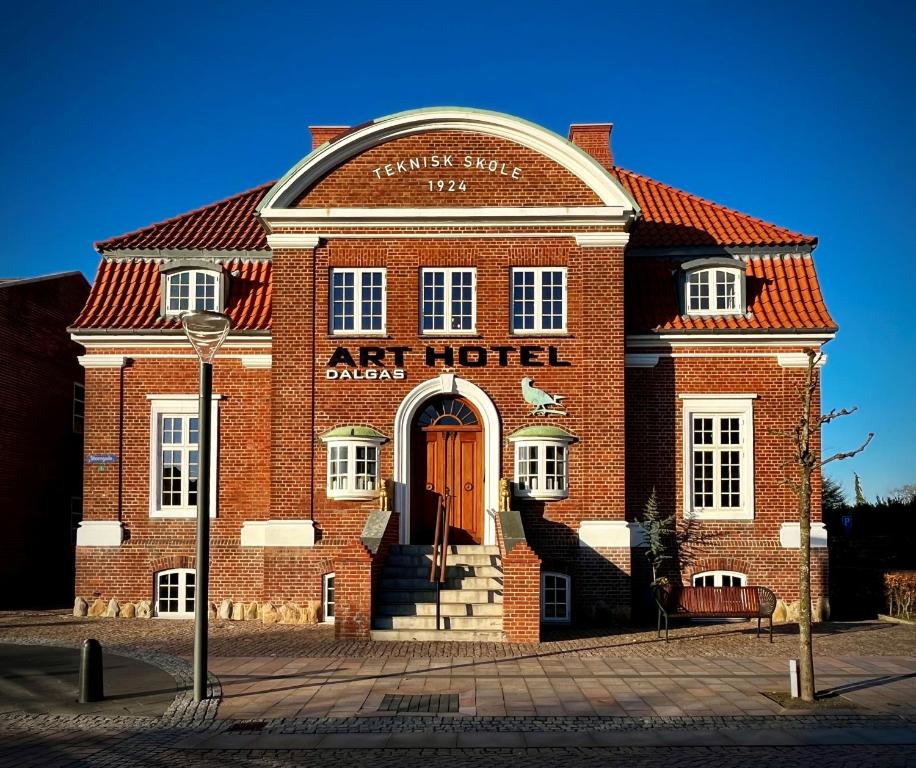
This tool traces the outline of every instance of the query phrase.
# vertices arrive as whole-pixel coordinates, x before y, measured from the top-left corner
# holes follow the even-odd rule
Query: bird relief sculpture
[[[558,394],[552,395],[538,388],[532,386],[532,378],[526,377],[521,380],[521,385],[523,396],[526,402],[532,405],[531,414],[540,416],[555,415],[563,416],[567,415],[566,410],[562,407],[561,402],[566,397]]]

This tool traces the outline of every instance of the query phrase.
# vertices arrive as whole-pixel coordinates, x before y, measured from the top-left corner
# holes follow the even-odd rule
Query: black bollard
[[[82,645],[80,663],[80,678],[79,703],[86,703],[104,700],[103,683],[103,666],[102,649],[98,639],[86,639]]]

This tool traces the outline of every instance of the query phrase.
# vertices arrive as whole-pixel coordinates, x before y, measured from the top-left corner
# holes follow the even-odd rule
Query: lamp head
[[[199,310],[185,313],[181,317],[182,325],[187,336],[201,362],[211,363],[217,351],[225,340],[230,329],[230,322],[227,316],[218,312],[206,310]]]

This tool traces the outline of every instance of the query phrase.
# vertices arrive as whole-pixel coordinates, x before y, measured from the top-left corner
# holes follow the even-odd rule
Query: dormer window
[[[745,272],[743,263],[732,258],[708,258],[694,260],[684,263],[682,267],[684,273],[683,288],[683,305],[686,315],[718,315],[741,314],[745,313]]]
[[[223,311],[225,278],[219,264],[211,264],[190,266],[173,262],[162,265],[162,297],[161,310],[163,316],[177,316],[186,312],[200,310]]]

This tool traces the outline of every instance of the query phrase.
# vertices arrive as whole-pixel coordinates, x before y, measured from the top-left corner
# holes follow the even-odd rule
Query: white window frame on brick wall
[[[701,519],[750,520],[754,519],[754,433],[753,404],[756,394],[681,394],[682,408],[682,487],[684,516]],[[712,428],[714,439],[711,444],[703,444],[702,451],[712,453],[712,490],[714,497],[712,506],[696,506],[694,498],[695,465],[694,460],[694,418],[709,418],[713,420]],[[740,455],[737,464],[739,475],[739,506],[725,506],[721,504],[722,458],[725,451],[730,452],[738,451]],[[738,418],[740,443],[724,444],[715,435],[721,436],[721,419]]]
[[[380,488],[380,446],[388,439],[372,427],[347,426],[333,429],[322,435],[321,439],[327,447],[326,495],[330,500],[368,500],[377,496]],[[368,465],[370,461],[374,466],[374,472],[370,472]],[[365,471],[358,471],[361,467]]]
[[[691,586],[714,586],[718,587],[725,586],[747,586],[747,575],[739,572],[716,570],[718,571],[704,571],[691,575]],[[705,580],[711,577],[714,583],[710,585],[696,583],[699,578]],[[732,581],[738,580],[738,584],[722,584],[725,579]]]
[[[572,582],[571,577],[567,574],[551,571],[544,571],[541,575],[540,584],[541,622],[551,624],[569,624],[571,621],[571,608]],[[565,582],[565,616],[547,616],[548,579],[561,580]],[[556,600],[552,604],[557,605]]]
[[[164,273],[162,313],[165,316],[178,316],[186,312],[200,310],[223,311],[224,277],[219,267],[211,269],[175,269]]]
[[[515,492],[519,497],[543,500],[555,500],[567,498],[569,490],[569,449],[572,439],[537,438],[526,438],[514,440],[514,468]],[[552,462],[555,468],[558,462],[562,464],[562,472],[547,473],[548,462]],[[554,453],[554,458],[548,460],[548,453]],[[535,487],[531,487],[530,479],[535,479]],[[557,458],[558,451],[563,453],[562,459]],[[530,469],[532,463],[536,464],[534,470]]]
[[[163,506],[161,502],[162,449],[161,438],[162,422],[164,418],[177,417],[187,420],[198,415],[198,395],[189,394],[147,395],[150,405],[150,458],[149,489],[150,518],[194,518],[196,514],[196,505]],[[218,403],[222,396],[214,395],[211,402],[211,431],[210,484],[210,518],[216,517],[217,503],[217,473],[219,446]],[[182,497],[186,497],[185,490]]]
[[[432,267],[421,268],[419,283],[420,334],[427,336],[453,336],[476,334],[477,289],[477,272],[475,267]],[[461,313],[456,314],[454,310],[457,303],[470,303],[470,326],[466,328],[453,328],[455,321],[467,316]],[[455,285],[457,275],[470,275],[470,285]],[[442,328],[426,328],[427,320],[441,320]],[[469,296],[455,296],[455,290],[469,289]],[[441,276],[441,286],[431,284],[436,276]],[[432,294],[438,287],[442,291],[441,299]],[[441,305],[442,312],[435,311],[437,305]]]
[[[740,315],[745,313],[746,301],[746,268],[744,262],[728,257],[711,257],[692,260],[683,264],[683,301],[684,315],[696,316]]]
[[[385,335],[387,331],[387,270],[381,267],[365,268],[356,268],[334,267],[330,269],[328,283],[328,331],[331,336],[378,336]],[[352,328],[345,328],[335,329],[335,304],[338,300],[336,295],[334,282],[337,275],[351,275],[353,280],[352,291]],[[366,313],[362,296],[364,278],[370,275],[381,275],[381,281],[381,327],[375,329],[362,327],[368,318],[373,316]],[[346,317],[347,313],[341,313],[341,318]]]
[[[510,278],[510,332],[514,335],[563,335],[567,333],[568,297],[568,276],[566,267],[556,266],[552,267],[512,267]],[[561,327],[544,327],[545,314],[543,308],[544,274],[556,272],[562,274],[561,299],[562,303],[561,312]],[[516,324],[518,305],[519,301],[533,300],[532,328],[517,328]],[[517,298],[518,290],[527,286],[518,286],[519,276],[525,273],[533,273],[533,299]]]
[[[154,614],[157,618],[172,619],[189,619],[194,617],[194,602],[197,596],[196,587],[196,570],[187,568],[177,568],[157,572],[154,577]],[[168,596],[167,601],[175,600],[182,610],[172,611],[163,611],[161,602],[162,587],[174,587],[174,597]],[[175,584],[162,585],[160,581],[164,578],[172,579],[174,577]],[[188,575],[193,576],[194,584],[188,585]],[[195,591],[192,596],[188,597],[188,587]]]
[[[335,623],[336,589],[336,574],[333,572],[322,575],[322,620],[326,623]],[[331,611],[328,610],[328,606],[331,606]]]

